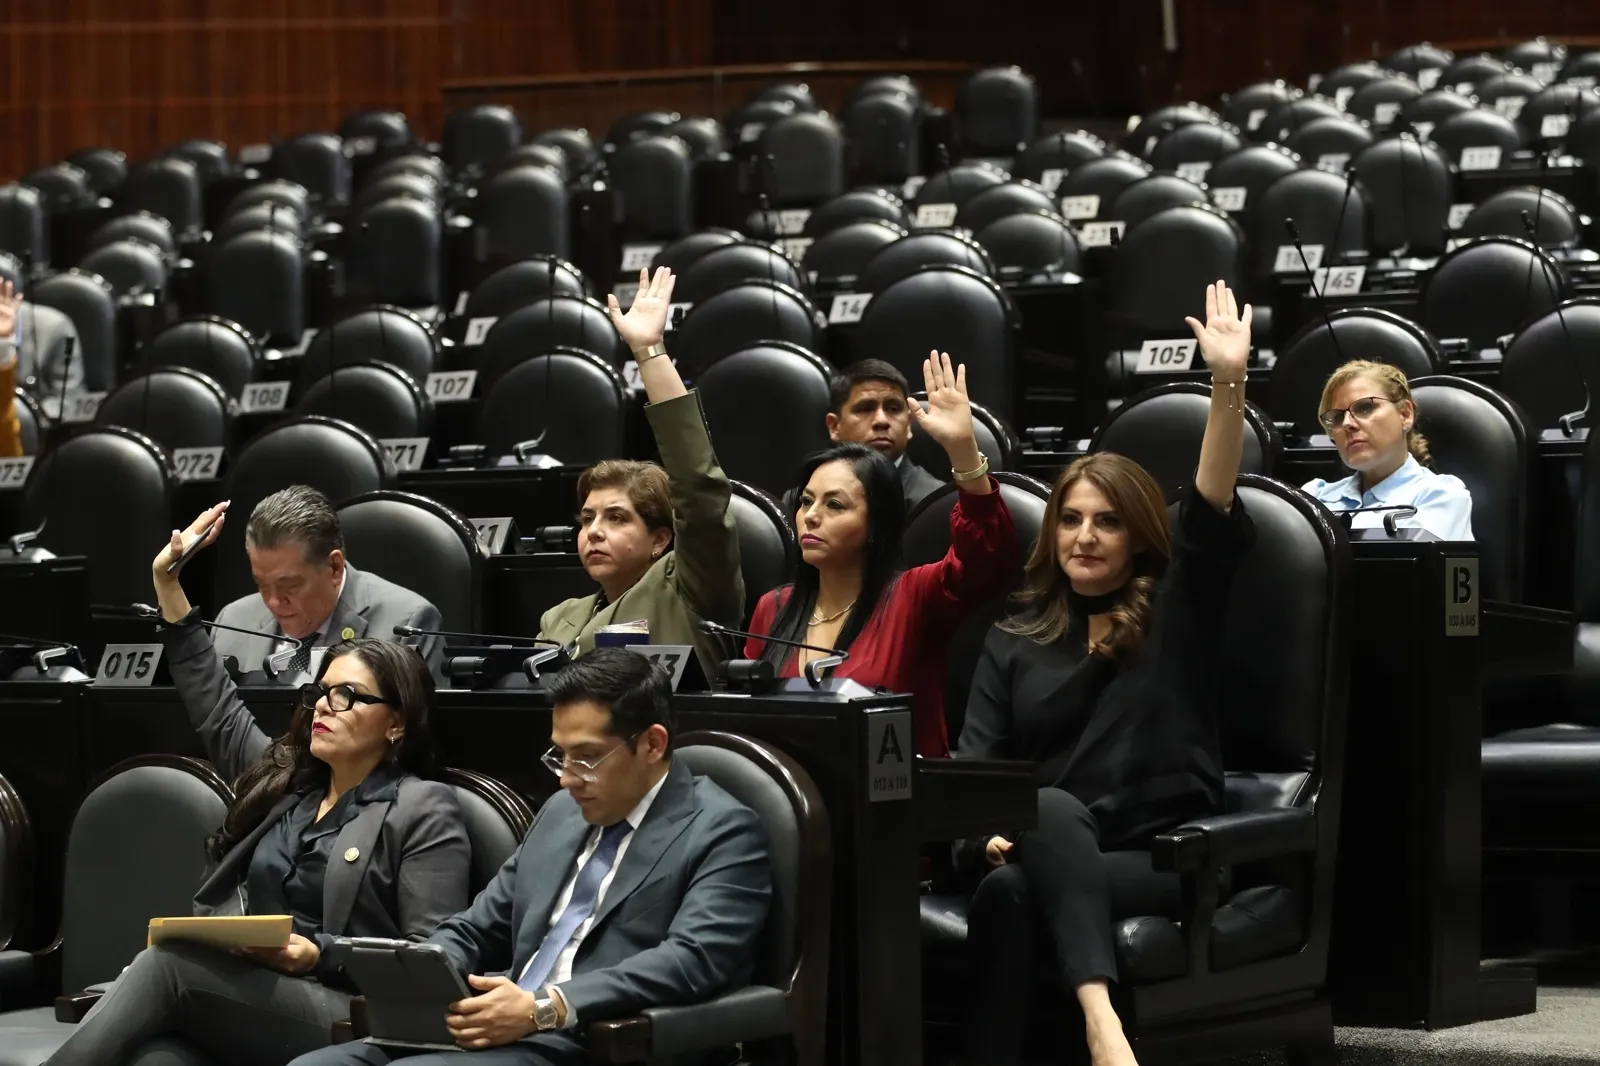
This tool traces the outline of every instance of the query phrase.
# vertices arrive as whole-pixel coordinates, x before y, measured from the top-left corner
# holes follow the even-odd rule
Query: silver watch
[[[542,997],[536,997],[532,1019],[537,1029],[543,1031],[556,1029],[559,1024],[559,1012],[554,998],[546,987],[543,991]]]

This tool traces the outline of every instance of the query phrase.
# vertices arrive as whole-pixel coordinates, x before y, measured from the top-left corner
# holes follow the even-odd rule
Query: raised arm
[[[203,535],[207,547],[220,535],[228,506],[227,500],[203,512],[185,531],[174,530],[169,541],[152,561],[152,576],[163,625],[162,634],[173,681],[211,761],[228,781],[236,779],[271,743],[241,699],[206,631],[198,625],[177,573],[168,574],[166,569]]]
[[[625,316],[614,294],[607,298],[612,321],[636,358],[649,403],[645,410],[668,478],[674,525],[673,572],[680,594],[696,615],[729,624],[742,622],[744,599],[737,533],[730,507],[731,487],[717,460],[698,395],[688,392],[662,342],[676,277],[664,266],[651,277],[642,270],[639,293]]]
[[[1226,513],[1231,507],[1243,449],[1245,386],[1253,308],[1247,303],[1241,318],[1234,294],[1222,280],[1207,287],[1205,324],[1191,317],[1186,319],[1198,342],[1203,360],[1212,374],[1212,393],[1209,414],[1202,443],[1195,484],[1201,495],[1215,508]]]

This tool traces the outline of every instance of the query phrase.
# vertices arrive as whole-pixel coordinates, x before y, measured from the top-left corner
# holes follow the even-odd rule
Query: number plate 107
[[[94,684],[98,687],[149,687],[153,682],[163,650],[162,644],[107,644],[96,672]]]

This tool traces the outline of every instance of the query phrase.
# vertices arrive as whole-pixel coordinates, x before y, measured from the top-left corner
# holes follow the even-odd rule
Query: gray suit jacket
[[[441,616],[435,607],[416,593],[348,564],[345,585],[319,646],[330,646],[339,642],[345,629],[351,630],[353,637],[370,637],[414,645],[423,656],[438,683],[442,683],[443,638],[433,637],[397,639],[392,632],[395,625],[409,625],[434,631],[441,627]],[[259,632],[260,638],[218,629],[213,638],[219,656],[234,656],[245,673],[261,670],[263,661],[282,647],[283,632],[259,595],[251,594],[226,605],[214,620],[218,623]]]
[[[28,301],[18,316],[16,330],[18,345],[18,381],[38,398],[52,417],[58,417],[63,384],[68,395],[84,390],[84,356],[73,319],[58,309]],[[66,348],[69,337],[73,342],[74,353],[68,363]]]
[[[750,982],[773,890],[764,829],[756,815],[707,778],[697,777],[676,761],[627,849],[573,962],[573,977],[559,987],[581,1025],[631,1015],[649,1007],[701,1003]],[[520,848],[467,910],[445,922],[429,941],[441,945],[464,974],[506,971],[515,979],[538,950],[551,922],[552,911],[593,828],[565,790],[547,801]],[[574,1032],[534,1034],[529,1040],[571,1043]]]
[[[368,803],[339,832],[325,876],[323,895],[322,947],[334,935],[421,939],[433,933],[442,921],[465,906],[469,898],[470,847],[457,797],[448,784],[405,776],[393,801]],[[240,699],[202,627],[193,624],[160,627],[172,679],[211,762],[230,784],[259,759],[271,743]],[[246,873],[259,840],[299,799],[292,793],[283,797],[252,832],[222,857],[195,895],[196,915],[248,913],[244,890]],[[334,972],[319,965],[317,975],[325,979]]]
[[[897,467],[902,486],[907,514],[924,498],[944,486],[946,482],[941,481],[915,463],[909,456],[903,456]],[[797,508],[799,489],[791,489],[784,495],[782,503],[786,517],[792,522]]]

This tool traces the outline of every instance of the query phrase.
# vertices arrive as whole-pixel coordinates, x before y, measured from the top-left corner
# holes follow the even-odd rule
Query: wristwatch
[[[541,1031],[553,1030],[559,1027],[559,1011],[554,997],[547,987],[541,991],[542,996],[536,996],[532,1019],[537,1029]]]
[[[637,361],[641,364],[659,356],[666,355],[666,349],[664,344],[658,342],[648,346],[645,348],[634,352]]]

